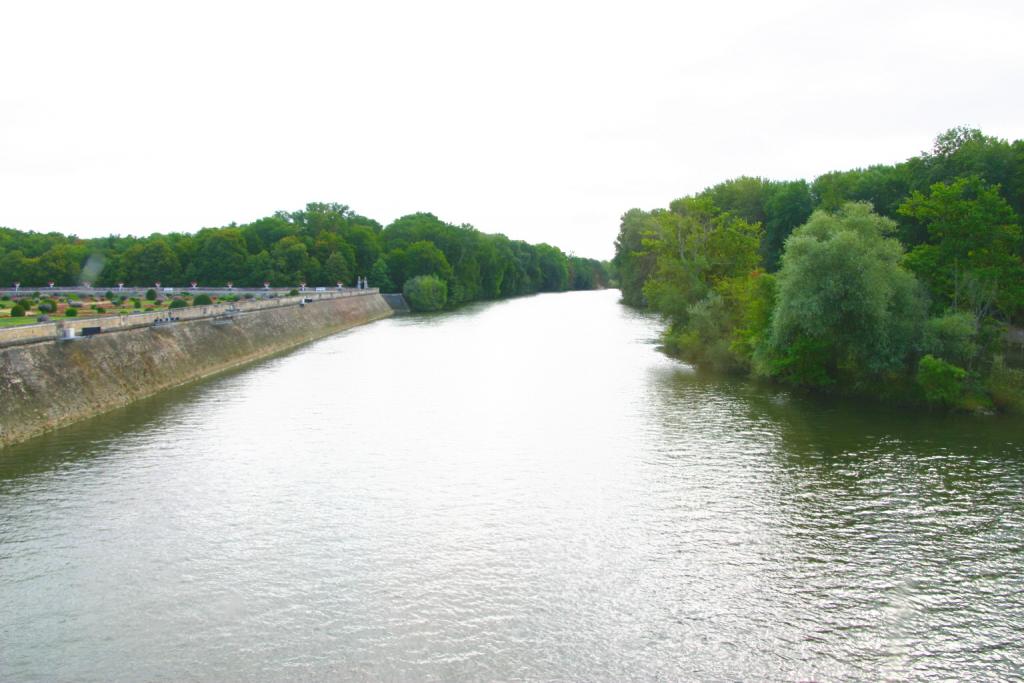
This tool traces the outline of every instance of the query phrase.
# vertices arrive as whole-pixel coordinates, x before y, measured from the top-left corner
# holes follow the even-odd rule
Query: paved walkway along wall
[[[104,318],[103,333],[70,341],[54,340],[52,329],[46,341],[31,342],[0,348],[0,447],[130,403],[160,391],[243,364],[338,331],[393,315],[392,309],[374,289],[359,294],[343,296],[325,296],[307,303],[302,299],[260,301],[233,315],[214,306],[172,310],[182,320],[158,325],[148,318],[144,323],[134,324],[136,319],[154,314],[121,316],[133,322],[111,332]],[[88,327],[90,320],[74,321]],[[208,308],[204,316],[197,312]]]

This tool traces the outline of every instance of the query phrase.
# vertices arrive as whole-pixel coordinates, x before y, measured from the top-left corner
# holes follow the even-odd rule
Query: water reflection
[[[803,633],[804,653],[819,661],[845,651],[844,665],[827,671],[862,677],[904,677],[912,674],[962,678],[984,677],[1019,667],[1022,655],[1013,635],[1024,621],[1022,601],[1006,598],[1020,588],[1024,500],[1020,423],[1010,420],[909,414],[842,401],[818,401],[773,389],[685,371],[658,372],[657,428],[673,432],[678,440],[692,443],[707,437],[709,454],[731,438],[730,485],[734,496],[758,497],[757,510],[768,526],[760,538],[774,559],[766,568],[771,599],[753,611],[783,615]],[[809,604],[818,610],[808,619]]]

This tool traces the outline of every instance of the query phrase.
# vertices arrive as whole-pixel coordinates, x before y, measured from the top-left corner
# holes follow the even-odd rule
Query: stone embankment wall
[[[396,313],[407,313],[411,312],[407,301],[402,293],[384,293],[380,295],[383,297]]]
[[[159,392],[360,324],[391,316],[394,311],[374,289],[356,295],[323,297],[300,306],[301,297],[293,301],[262,302],[230,316],[216,306],[171,311],[181,321],[161,324],[134,324],[110,331],[104,318],[102,334],[69,341],[53,340],[53,329],[45,341],[22,343],[0,349],[0,447],[7,445],[124,405]],[[200,308],[219,310],[186,319],[185,314]],[[134,322],[141,316],[122,316]],[[89,327],[88,319],[76,322]]]
[[[172,316],[179,321],[202,319],[230,313],[257,311],[296,305],[306,301],[318,302],[329,299],[346,298],[377,293],[378,289],[362,290],[351,289],[341,292],[309,293],[296,296],[262,299],[245,300],[231,303],[222,303],[148,312],[137,311],[125,315],[89,317],[89,311],[83,308],[82,317],[54,319],[48,322],[11,327],[0,329],[0,347],[40,341],[64,336],[66,331],[73,330],[76,336],[80,336],[85,328],[100,327],[103,333],[119,330],[150,326],[159,320]]]

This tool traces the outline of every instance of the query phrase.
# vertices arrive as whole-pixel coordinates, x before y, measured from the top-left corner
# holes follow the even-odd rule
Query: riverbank
[[[69,339],[57,339],[57,330],[43,329],[40,337],[0,350],[0,448],[130,403],[172,387],[184,384],[343,330],[393,315],[393,308],[373,289],[363,294],[320,298],[298,297],[263,307],[228,311],[205,307],[207,311],[182,309],[170,320],[141,320],[147,315],[128,316],[121,326],[91,336]]]
[[[659,350],[668,357],[690,365],[696,372],[725,379],[736,379],[774,389],[788,391],[818,400],[849,402],[885,409],[896,409],[924,414],[934,413],[1018,417],[1024,415],[1024,349],[1007,336],[999,348],[1000,352],[984,371],[953,377],[947,380],[949,396],[944,400],[935,399],[916,376],[908,372],[891,372],[880,375],[871,382],[835,382],[819,386],[803,385],[759,371],[753,367],[721,362],[712,349],[680,343],[681,336],[669,327],[660,334]]]

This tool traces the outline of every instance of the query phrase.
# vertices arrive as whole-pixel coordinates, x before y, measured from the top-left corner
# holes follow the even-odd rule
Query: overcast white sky
[[[338,201],[385,224],[406,212],[431,211],[443,219],[599,258],[610,257],[621,214],[631,207],[652,208],[738,174],[810,179],[825,171],[902,160],[929,147],[936,133],[963,123],[1007,139],[1024,138],[1024,1],[758,2],[413,2],[86,2],[0,1],[0,225],[89,236],[195,230],[303,207],[308,201]]]

